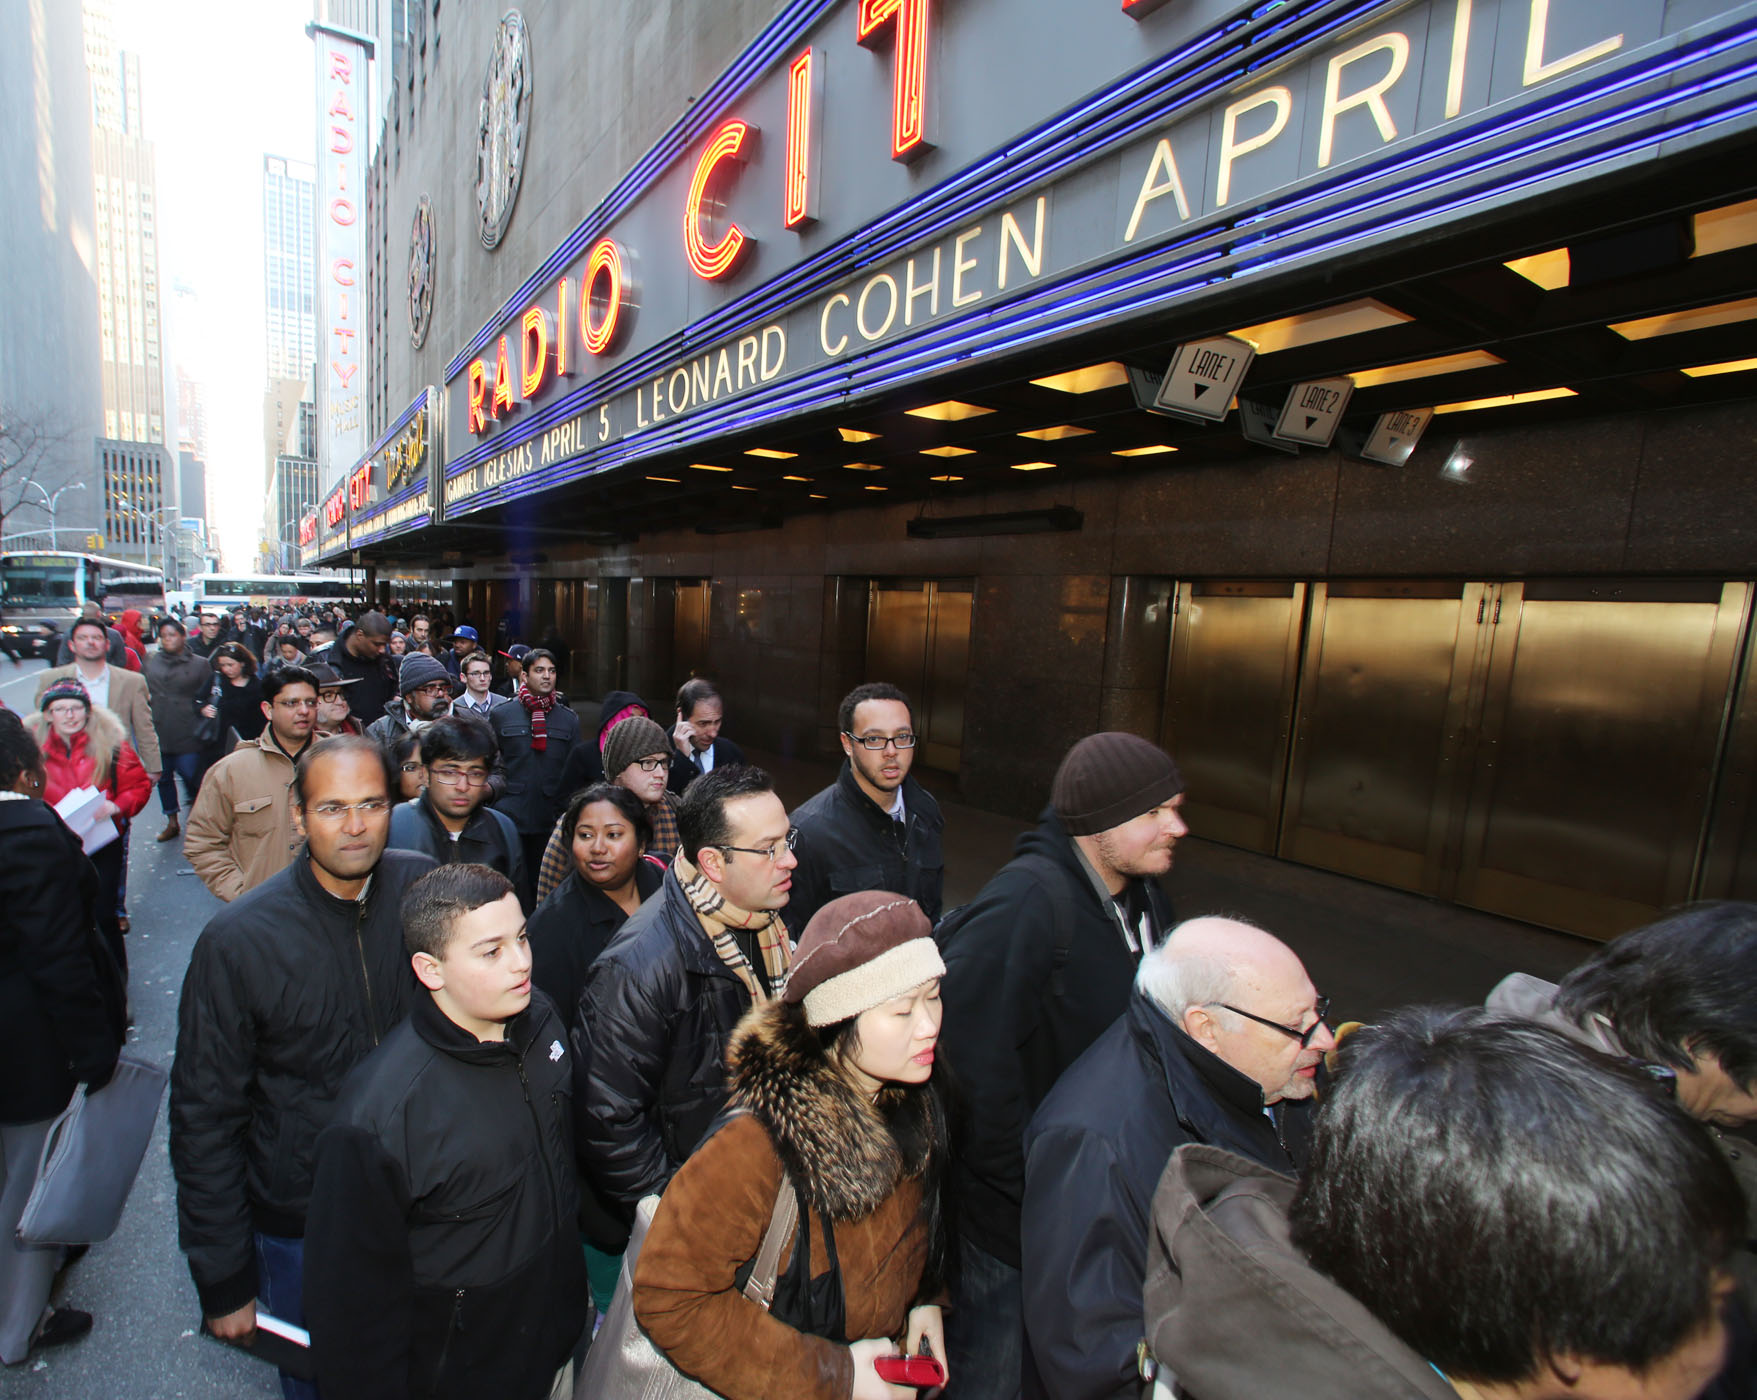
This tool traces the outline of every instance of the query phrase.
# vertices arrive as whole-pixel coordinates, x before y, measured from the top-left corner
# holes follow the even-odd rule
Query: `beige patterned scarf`
[[[746,911],[727,903],[717,887],[679,851],[671,867],[720,960],[740,978],[758,1006],[780,995],[790,969],[792,950],[786,927],[778,911]],[[755,932],[764,967],[764,978],[759,978],[734,935],[734,930]]]

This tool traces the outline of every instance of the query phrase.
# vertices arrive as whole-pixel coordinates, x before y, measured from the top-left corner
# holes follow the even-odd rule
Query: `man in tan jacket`
[[[52,683],[69,676],[80,680],[94,704],[110,710],[120,721],[150,779],[156,783],[163,767],[158,737],[153,723],[149,690],[143,676],[107,662],[108,632],[101,620],[81,616],[72,626],[67,641],[75,659],[71,664],[47,669],[38,674],[36,696],[37,702]]]
[[[187,824],[183,850],[192,867],[216,897],[229,902],[290,865],[301,842],[293,823],[289,793],[296,761],[311,743],[317,709],[317,682],[310,670],[290,665],[268,673],[262,679],[263,711],[269,722],[257,742],[242,744],[208,770]]]

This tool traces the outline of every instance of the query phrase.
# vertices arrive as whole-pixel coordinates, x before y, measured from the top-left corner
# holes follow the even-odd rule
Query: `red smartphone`
[[[873,1363],[877,1374],[888,1383],[923,1388],[943,1386],[946,1380],[946,1372],[942,1363],[932,1355],[899,1356],[878,1357]]]

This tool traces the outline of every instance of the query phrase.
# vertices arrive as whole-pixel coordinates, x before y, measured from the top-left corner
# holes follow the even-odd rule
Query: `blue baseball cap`
[[[461,637],[473,641],[479,641],[478,632],[472,627],[465,624],[456,628],[452,634],[454,638]]]

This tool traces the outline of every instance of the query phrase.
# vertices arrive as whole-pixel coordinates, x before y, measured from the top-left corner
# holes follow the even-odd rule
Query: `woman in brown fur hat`
[[[940,1310],[945,1244],[938,1197],[947,1149],[946,1117],[935,1073],[943,966],[926,917],[912,900],[874,890],[837,899],[814,914],[800,941],[782,999],[755,1007],[736,1030],[729,1054],[733,1116],[698,1148],[665,1190],[635,1270],[634,1309],[641,1325],[676,1366],[730,1400],[785,1394],[808,1400],[914,1400],[915,1389],[889,1384],[873,1369],[876,1358],[904,1353],[945,1357]],[[783,1182],[791,1183],[799,1204],[798,1227],[783,1252],[773,1303],[767,1312],[741,1289],[770,1223]]]

